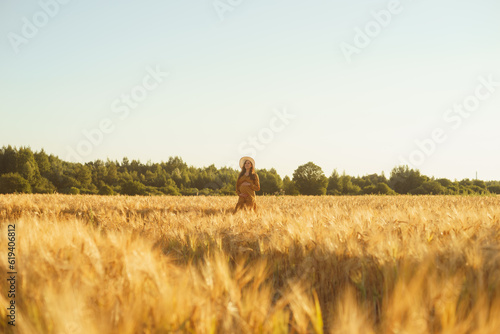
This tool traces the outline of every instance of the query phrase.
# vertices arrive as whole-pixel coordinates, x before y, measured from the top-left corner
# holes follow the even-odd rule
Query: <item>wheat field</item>
[[[1,195],[0,199],[1,247],[0,252],[2,273],[8,272],[7,225],[16,225],[16,327],[7,325],[7,293],[0,294],[2,320],[0,331],[19,333],[392,333],[499,333],[500,326],[500,197],[408,196],[314,197],[258,196],[258,213],[232,212],[237,197],[155,197],[40,195]],[[1,279],[2,291],[8,290],[6,275]]]

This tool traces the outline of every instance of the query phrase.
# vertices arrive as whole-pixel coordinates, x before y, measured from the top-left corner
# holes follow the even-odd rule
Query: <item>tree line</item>
[[[124,157],[121,162],[96,160],[85,164],[68,162],[44,151],[33,152],[29,147],[19,147],[4,146],[0,150],[0,193],[48,193],[118,195],[235,195],[235,182],[240,171],[227,167],[217,168],[213,165],[201,168],[189,166],[179,157],[169,157],[168,161],[159,163],[144,163]],[[396,166],[388,179],[384,173],[353,177],[344,173],[340,174],[335,169],[328,178],[321,168],[311,161],[295,169],[292,178],[286,176],[282,179],[274,168],[257,170],[261,185],[258,195],[354,195],[377,194],[385,195],[404,194],[476,194],[480,195],[500,194],[500,182],[463,179],[455,182],[445,178],[436,179],[423,175],[417,170],[404,166]]]

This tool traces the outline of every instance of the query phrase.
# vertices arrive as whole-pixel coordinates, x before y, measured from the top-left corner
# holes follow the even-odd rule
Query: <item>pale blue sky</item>
[[[363,30],[374,18],[371,13],[387,9],[391,1],[277,0],[243,0],[219,17],[213,3],[229,4],[228,0],[72,1],[47,8],[55,11],[52,18],[44,13],[40,3],[53,3],[57,0],[28,1],[0,0],[0,145],[31,146],[73,161],[130,158],[158,162],[177,155],[193,166],[228,165],[253,148],[258,169],[276,167],[281,176],[290,175],[300,165],[312,160],[329,176],[335,168],[353,176],[384,172],[388,176],[392,168],[413,155],[415,166],[427,175],[454,179],[473,178],[477,170],[479,178],[500,180],[500,85],[458,125],[443,118],[447,110],[473,96],[482,76],[500,83],[500,2],[496,0],[400,1],[400,13],[391,15],[391,21],[348,61],[341,50],[342,42],[353,46],[357,27]],[[112,103],[142,84],[150,67],[170,74],[123,120],[112,108]],[[108,118],[113,128],[77,160],[67,154],[87,140],[82,131],[91,131]],[[426,141],[437,127],[444,130],[446,141],[436,144],[431,154],[415,153],[417,141]],[[286,125],[275,120],[275,108],[295,115]],[[33,37],[27,37],[24,18],[41,26]],[[25,39],[16,54],[12,35]],[[280,129],[269,138],[271,123]],[[247,139],[252,136],[258,137],[258,148]]]

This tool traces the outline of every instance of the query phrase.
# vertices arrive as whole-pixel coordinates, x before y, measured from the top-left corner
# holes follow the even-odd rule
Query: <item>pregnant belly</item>
[[[252,188],[250,187],[252,186],[241,186],[240,188],[241,192],[245,193],[249,193],[253,192]]]

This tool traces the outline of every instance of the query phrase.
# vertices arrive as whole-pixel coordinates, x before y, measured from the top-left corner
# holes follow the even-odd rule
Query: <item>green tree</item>
[[[376,186],[372,184],[371,184],[362,188],[363,195],[364,194],[368,194],[366,195],[372,194],[376,194],[377,192]]]
[[[181,195],[186,196],[197,196],[199,194],[199,190],[196,188],[185,188],[180,190]]]
[[[343,196],[344,195],[357,195],[362,193],[362,192],[361,188],[357,185],[353,184],[350,176],[345,174],[345,171],[340,178],[341,187]]]
[[[473,183],[470,179],[466,178],[467,179],[461,179],[463,180],[459,181],[459,185],[465,187],[469,187],[473,185]]]
[[[389,186],[395,191],[400,194],[409,194],[415,189],[421,186],[428,178],[420,174],[421,173],[417,170],[410,169],[408,166],[398,166],[391,171],[391,175],[389,181]]]
[[[281,190],[283,186],[283,182],[277,172],[274,168],[273,168],[268,171],[265,169],[260,169],[257,173],[259,177],[260,185],[260,191],[257,192],[257,194],[273,194],[277,193]]]
[[[342,186],[341,182],[340,177],[336,169],[332,172],[332,173],[330,177],[328,179],[327,194],[330,195],[341,195],[342,193]]]
[[[34,153],[34,157],[39,170],[41,176],[45,178],[49,178],[51,174],[51,165],[49,159],[49,157],[45,152],[43,149],[39,152]]]
[[[485,182],[481,180],[474,180],[473,183],[473,185],[478,187],[485,191],[487,191],[487,186]]]
[[[162,165],[157,164],[155,167],[154,178],[152,181],[153,184],[152,185],[156,187],[161,187],[166,186],[167,182],[168,176],[167,172],[160,166]]]
[[[488,185],[488,190],[490,193],[499,194],[500,194],[500,185],[494,184],[489,186]]]
[[[299,192],[304,195],[322,195],[326,194],[326,188],[328,184],[328,180],[320,167],[311,162],[305,164],[300,166],[294,171],[293,176],[293,180]]]
[[[285,176],[285,177],[283,180],[283,189],[285,193],[285,195],[290,195],[294,196],[299,195],[299,191],[297,189],[293,180],[291,180],[289,176]]]
[[[107,168],[104,163],[103,161],[98,159],[97,161],[91,162],[86,163],[86,166],[90,169],[91,173],[92,184],[96,185],[99,190],[106,182],[105,181],[105,177],[107,172]]]
[[[176,196],[180,195],[180,193],[179,189],[176,184],[172,179],[168,179],[165,183],[165,186],[159,188],[159,191],[166,195],[171,195]]]
[[[177,167],[172,171],[171,176],[172,180],[175,182],[178,188],[188,187],[190,182],[189,178],[186,173],[182,171],[179,167]],[[212,173],[212,183],[215,178],[216,172],[217,172],[216,167],[212,165],[215,170],[216,171]]]
[[[443,187],[448,188],[453,187],[453,182],[448,179],[444,178],[439,178],[441,179],[437,179],[436,182],[440,183]]]
[[[379,183],[383,183],[387,184],[388,182],[387,178],[385,176],[383,171],[381,174],[382,175],[375,174],[377,173],[364,176],[363,178],[370,181],[372,184],[376,185]]]
[[[351,177],[351,183],[356,186],[357,186],[361,189],[365,188],[366,186],[373,185],[373,182],[369,181],[371,180],[365,176],[361,177],[357,176],[359,177]]]
[[[17,171],[17,150],[9,145],[10,146],[4,147],[0,150],[0,174],[11,173],[16,173]]]
[[[70,187],[66,192],[66,194],[75,195],[81,194],[80,193],[80,189],[79,189],[75,187]]]
[[[0,194],[19,193],[31,193],[31,187],[28,181],[22,177],[19,173],[8,173],[0,176]]]
[[[176,168],[180,171],[181,171],[188,168],[187,164],[183,162],[182,158],[175,156],[177,157],[170,157],[168,161],[169,162],[164,163],[162,167],[166,170],[167,173],[171,174]]]
[[[489,193],[488,190],[476,185],[473,185],[469,187],[472,191],[473,193],[478,194],[484,195]]]
[[[146,190],[146,186],[138,181],[129,181],[122,185],[122,193],[128,195],[145,195],[147,194]]]
[[[206,187],[205,186],[211,182],[207,172],[204,170],[199,169],[197,174],[194,178],[192,184],[192,186],[198,189],[202,189]]]
[[[50,175],[46,178],[56,187],[58,192],[64,192],[63,189],[69,186],[67,180],[68,176],[67,174],[68,172],[66,167],[62,160],[57,157],[50,155],[49,160],[51,166],[50,169]],[[73,186],[73,183],[70,184],[69,187]]]
[[[108,160],[106,163],[106,170],[104,178],[104,181],[109,185],[110,185],[114,186],[118,184],[118,170],[117,163]]]
[[[46,178],[44,177],[40,177],[35,183],[32,188],[34,194],[35,193],[55,193],[57,190],[55,186]]]
[[[377,194],[386,195],[394,195],[396,194],[394,190],[393,190],[384,182],[378,182],[375,190]]]
[[[122,160],[122,164],[120,166],[119,172],[129,172],[130,162],[128,158],[126,157],[125,156]]]
[[[101,195],[114,195],[114,191],[113,190],[110,186],[106,185],[103,185],[99,190],[98,194]]]
[[[420,186],[416,188],[411,190],[412,195],[413,194],[424,194],[441,195],[446,193],[447,189],[441,185],[442,184],[434,180],[429,180],[431,181],[426,181]]]
[[[82,189],[89,189],[92,182],[92,174],[90,169],[87,165],[77,164],[75,170],[75,178],[80,184]]]
[[[33,186],[40,177],[40,173],[33,153],[30,148],[20,148],[17,153],[17,161],[16,172],[18,173]]]

